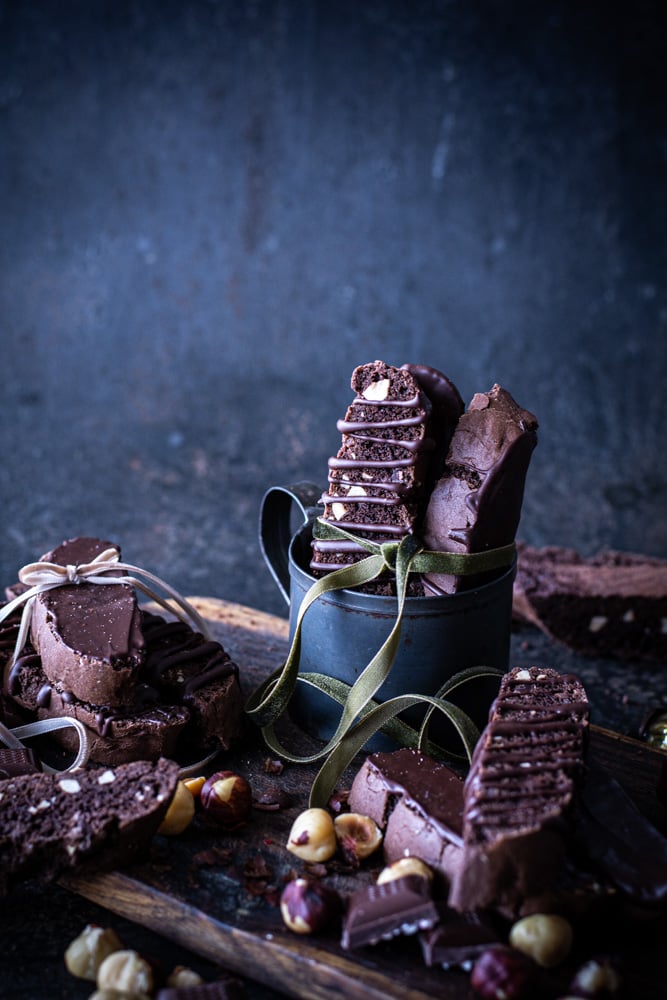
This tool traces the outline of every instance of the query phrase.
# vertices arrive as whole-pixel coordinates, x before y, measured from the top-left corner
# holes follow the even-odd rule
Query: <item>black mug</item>
[[[463,669],[475,666],[493,667],[505,672],[509,664],[513,583],[516,572],[516,561],[489,583],[453,594],[405,597],[400,643],[391,671],[375,698],[379,701],[406,694],[434,695],[445,681]],[[352,685],[386,639],[395,622],[398,610],[398,598],[345,589],[322,594],[303,615],[299,671],[321,673]],[[318,500],[323,491],[311,482],[300,482],[286,486],[270,487],[261,503],[259,537],[262,554],[289,608],[291,642],[301,602],[315,580],[309,571],[313,521],[324,511]],[[311,685],[298,684],[290,705],[290,716],[307,732],[326,741],[332,736],[341,714],[341,706]],[[463,687],[455,700],[480,727],[484,725],[498,684],[494,679]],[[390,749],[390,743],[380,736],[372,742],[371,749]],[[433,736],[438,739],[437,712],[430,729]],[[408,720],[418,724],[416,709]]]

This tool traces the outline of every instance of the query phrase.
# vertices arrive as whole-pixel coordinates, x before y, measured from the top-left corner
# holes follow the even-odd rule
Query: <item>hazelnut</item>
[[[149,1000],[148,993],[137,993],[126,990],[95,990],[88,998],[88,1000]]]
[[[318,932],[334,921],[342,912],[342,900],[337,892],[319,882],[300,877],[288,882],[280,897],[280,909],[283,920],[288,929],[299,934],[308,934]]]
[[[612,961],[608,957],[593,958],[586,962],[578,969],[573,978],[569,988],[572,996],[579,998],[591,998],[612,996],[620,991],[622,984],[622,980],[618,970]]]
[[[184,987],[198,985],[202,984],[204,981],[200,975],[195,971],[184,966],[179,965],[175,967],[168,977],[166,983],[167,987]]]
[[[484,951],[476,961],[471,974],[471,986],[485,1000],[522,1000],[534,995],[532,991],[536,974],[537,966],[523,953],[513,948],[503,945],[494,945]]]
[[[200,801],[206,815],[223,827],[234,828],[241,825],[247,821],[250,815],[252,807],[252,793],[249,783],[242,776],[230,771],[218,771],[211,775],[202,786],[200,793]]]
[[[202,788],[206,780],[205,776],[201,776],[191,777],[183,779],[183,783],[185,786],[191,793],[196,800],[199,796]]]
[[[104,928],[90,923],[84,929],[81,934],[71,942],[66,951],[64,957],[66,967],[71,974],[77,977],[95,982],[99,966],[108,955],[123,948],[123,944],[115,931],[110,928]]]
[[[308,808],[295,819],[288,838],[287,849],[296,856],[307,862],[322,862],[331,858],[336,851],[337,843],[334,821],[329,813],[321,808]]]
[[[149,1000],[147,995],[133,992],[123,991],[119,991],[111,989],[104,989],[100,990],[96,990],[87,1000]]]
[[[111,990],[139,994],[151,994],[154,985],[153,972],[149,963],[134,950],[127,949],[114,952],[104,959],[99,967],[97,975],[97,987],[101,990]]]
[[[164,835],[177,835],[183,832],[193,820],[195,812],[195,799],[183,781],[178,781],[175,792],[166,814],[157,832]]]
[[[551,968],[561,963],[567,956],[571,948],[573,935],[571,925],[561,916],[554,914],[535,913],[518,920],[511,928],[509,936],[510,945],[526,954],[542,967]]]
[[[420,876],[432,882],[433,877],[433,871],[426,863],[416,856],[406,856],[398,859],[381,871],[377,879],[377,884],[382,884],[410,875],[415,875]]]
[[[361,860],[367,858],[378,849],[382,842],[383,834],[376,822],[370,817],[357,813],[351,812],[338,815],[334,821],[336,838],[348,860]]]

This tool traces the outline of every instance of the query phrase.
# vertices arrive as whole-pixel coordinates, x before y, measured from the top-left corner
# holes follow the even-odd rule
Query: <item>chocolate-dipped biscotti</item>
[[[503,677],[499,693],[490,710],[489,721],[478,742],[464,787],[463,848],[461,863],[454,874],[448,904],[461,911],[496,908],[511,913],[518,910],[527,898],[538,896],[555,883],[567,842],[578,791],[584,775],[584,759],[589,713],[586,692],[577,678],[546,668],[513,668]]]
[[[29,718],[46,719],[63,716],[78,719],[89,732],[91,760],[102,765],[171,756],[193,759],[219,749],[227,749],[242,734],[243,708],[237,666],[218,642],[209,640],[183,621],[169,621],[138,606],[134,588],[127,584],[97,584],[82,582],[63,585],[36,596],[31,624],[30,639],[6,675],[3,695],[8,709]],[[42,559],[61,566],[86,564],[108,548],[120,553],[117,547],[97,539],[79,538],[61,545]],[[3,668],[12,654],[22,613],[19,609],[0,625],[0,664]],[[72,729],[55,731],[52,738],[69,749],[77,738]]]
[[[479,552],[513,543],[520,518],[526,475],[531,455],[537,443],[537,420],[530,412],[518,406],[510,394],[497,384],[488,392],[475,394],[465,414],[460,417],[450,444],[443,473],[432,492],[426,512],[423,536],[428,549],[450,552]],[[460,577],[442,574],[429,574],[423,578],[426,593],[451,593],[481,582],[477,577]]]

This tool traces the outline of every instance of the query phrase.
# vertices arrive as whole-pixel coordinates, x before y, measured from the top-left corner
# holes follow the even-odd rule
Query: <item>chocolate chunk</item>
[[[604,551],[587,558],[570,549],[551,546],[537,549],[520,543],[516,581],[514,585],[513,615],[516,619],[536,626],[552,638],[585,655],[665,663],[667,659],[667,635],[664,624],[667,619],[667,561],[628,552]]]
[[[156,1000],[242,1000],[246,992],[242,982],[237,979],[229,978],[208,983],[186,986],[161,988],[156,995]]]
[[[429,879],[416,875],[409,875],[394,880],[365,887],[353,893],[349,900],[342,931],[341,944],[344,949],[353,949],[387,940],[399,935],[409,935],[433,926],[438,921],[438,908],[433,898]]]
[[[470,964],[488,947],[499,942],[501,938],[493,927],[474,913],[461,914],[447,907],[442,907],[440,922],[432,928],[420,934],[420,942],[424,961],[427,966],[439,965],[446,969],[457,967],[469,968]]]
[[[519,407],[509,393],[497,384],[487,393],[476,393],[466,412],[460,418],[451,441],[444,472],[433,491],[427,508],[423,533],[426,546],[432,550],[455,552],[477,552],[511,543],[515,538],[520,518],[526,475],[532,453],[537,443],[537,419],[529,412]],[[423,579],[426,593],[449,593],[485,582],[481,577],[457,577],[446,574],[429,574]]]
[[[503,677],[498,696],[491,708],[488,723],[477,744],[464,789],[464,842],[462,862],[453,879],[448,904],[462,912],[495,907],[516,913],[526,897],[537,896],[554,884],[563,855],[577,791],[583,775],[583,760],[588,720],[588,701],[583,687],[576,678],[545,668],[532,667],[527,669],[515,668]]]
[[[454,771],[418,750],[404,748],[390,753],[375,753],[368,757],[355,777],[349,794],[349,804],[352,811],[371,816],[384,832],[383,847],[386,861],[390,863],[407,854],[415,855],[449,878],[457,864],[462,842],[463,781]]]

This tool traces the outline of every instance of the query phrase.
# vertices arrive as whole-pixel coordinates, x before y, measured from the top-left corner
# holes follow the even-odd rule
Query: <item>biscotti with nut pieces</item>
[[[537,896],[554,884],[567,844],[570,826],[583,773],[589,713],[586,692],[577,678],[546,668],[513,668],[503,677],[499,693],[490,710],[489,721],[478,742],[464,786],[463,857],[452,883],[448,904],[462,912],[494,908],[510,913],[517,912],[525,898]]]
[[[434,427],[434,406],[417,377],[407,366],[398,368],[379,360],[353,369],[351,384],[356,396],[337,426],[341,434],[341,444],[337,454],[329,459],[328,490],[322,497],[324,508],[323,519],[345,530],[377,542],[394,541],[415,533],[422,519],[427,497],[433,482],[438,443],[444,434]],[[314,538],[310,570],[318,576],[363,558],[367,553],[363,546],[348,540],[323,540]],[[385,579],[365,586],[366,591],[393,593],[392,580]],[[439,381],[431,377],[431,392],[443,395],[445,378],[441,376]],[[444,420],[444,413],[455,413],[456,406],[450,402],[448,408],[441,401],[437,414],[438,420]]]
[[[0,893],[5,893],[22,880],[36,877],[50,881],[68,870],[122,865],[139,858],[145,853],[169,806],[178,782],[178,764],[163,758],[157,762],[137,761],[114,768],[92,769],[57,774],[33,773],[0,781]]]
[[[571,549],[554,546],[538,548],[519,543],[517,576],[514,584],[513,615],[517,620],[537,626],[553,639],[584,655],[663,663],[667,661],[667,560],[621,551],[607,550],[585,557]]]

